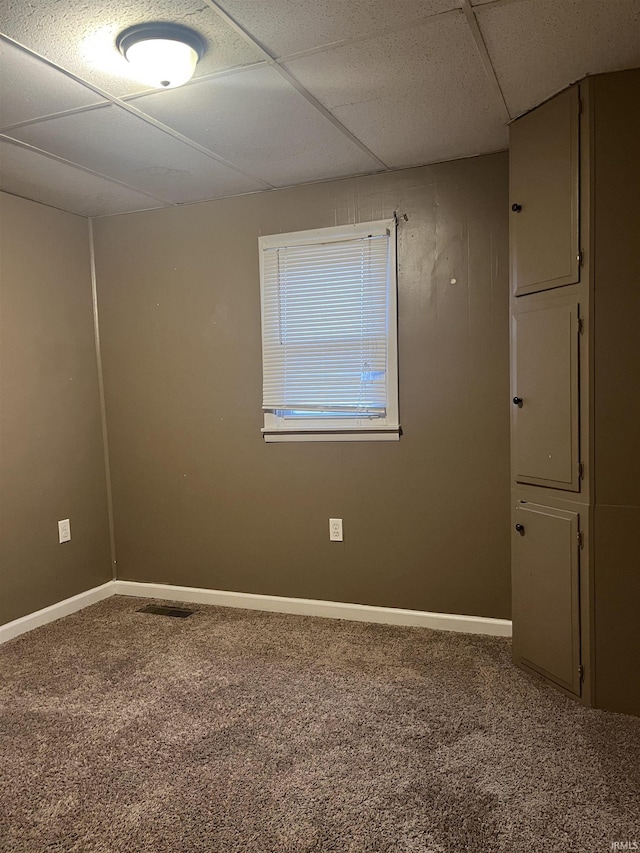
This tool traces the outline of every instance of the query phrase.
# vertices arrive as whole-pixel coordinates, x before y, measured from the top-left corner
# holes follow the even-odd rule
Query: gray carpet
[[[504,639],[204,607],[186,621],[137,613],[142,601],[118,596],[0,647],[0,850],[23,853],[58,851],[85,853],[365,853],[460,853],[609,851],[614,841],[640,840],[640,719],[587,710],[512,667],[509,642]]]

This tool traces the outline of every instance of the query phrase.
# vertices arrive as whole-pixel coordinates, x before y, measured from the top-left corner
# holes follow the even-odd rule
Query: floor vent
[[[186,618],[192,615],[196,611],[188,609],[159,605],[148,605],[141,608],[139,608],[137,612],[179,618]]]

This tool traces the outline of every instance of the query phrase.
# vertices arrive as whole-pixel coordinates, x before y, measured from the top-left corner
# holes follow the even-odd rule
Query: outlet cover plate
[[[329,525],[330,541],[336,541],[340,542],[343,541],[343,526],[342,519],[334,518],[329,518]]]
[[[69,519],[66,519],[58,521],[59,541],[60,544],[67,542],[71,540],[70,521]]]

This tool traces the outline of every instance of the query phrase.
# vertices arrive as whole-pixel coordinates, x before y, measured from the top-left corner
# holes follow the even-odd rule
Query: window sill
[[[399,441],[401,429],[397,428],[360,431],[355,430],[343,431],[290,431],[280,430],[276,431],[262,430],[265,443],[299,442],[366,441]]]

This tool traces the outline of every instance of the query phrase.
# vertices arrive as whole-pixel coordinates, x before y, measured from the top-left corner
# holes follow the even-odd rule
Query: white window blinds
[[[397,381],[395,329],[395,248],[392,221],[261,238],[262,312],[263,334],[263,410],[277,418],[277,428],[304,429],[305,422],[328,427],[330,421],[340,421],[340,427],[385,426],[389,421],[390,407],[396,413],[391,420],[397,425]]]

